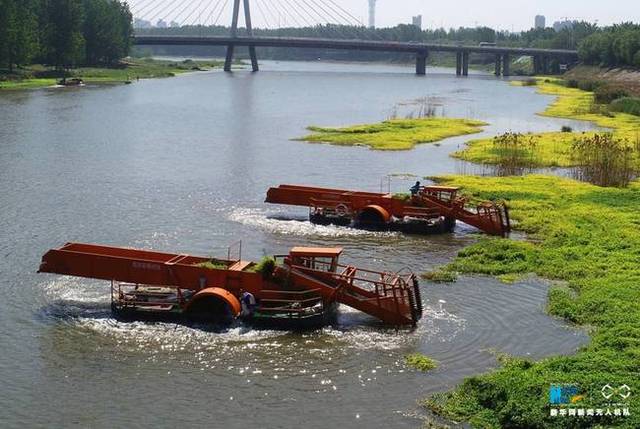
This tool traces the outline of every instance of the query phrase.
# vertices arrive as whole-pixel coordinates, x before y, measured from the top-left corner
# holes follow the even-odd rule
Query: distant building
[[[546,20],[545,16],[541,15],[537,15],[535,18],[535,24],[534,28],[537,29],[542,29],[546,28]]]
[[[136,18],[133,25],[135,29],[136,28],[139,29],[150,28],[152,27],[152,23],[149,21],[137,18]]]
[[[376,12],[376,1],[378,0],[369,0],[369,28],[375,28]]]
[[[422,30],[422,15],[412,16],[412,25],[417,27],[418,29]]]
[[[179,27],[180,27],[180,23],[179,23],[175,21],[171,21],[170,23],[170,27],[174,28]]]
[[[563,30],[569,30],[573,28],[576,22],[577,21],[568,20],[564,20],[562,21],[558,21],[554,22],[553,27],[556,32],[559,32]]]
[[[167,28],[167,23],[163,20],[161,19],[157,22],[156,27],[159,28]]]

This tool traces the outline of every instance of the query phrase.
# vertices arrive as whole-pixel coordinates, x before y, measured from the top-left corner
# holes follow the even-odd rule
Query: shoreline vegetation
[[[558,97],[539,115],[591,122],[611,133],[615,138],[625,142],[632,149],[640,145],[640,116],[625,113],[609,111],[606,105],[596,103],[594,92],[567,87],[560,79],[539,78],[534,81],[513,81],[512,84],[524,86],[535,86],[539,93]],[[521,153],[527,160],[528,166],[532,168],[574,167],[580,165],[579,157],[574,156],[573,143],[582,138],[592,138],[597,135],[601,135],[603,131],[592,131],[580,133],[573,133],[567,126],[565,131],[525,134],[521,136],[532,142],[527,149],[529,153]],[[452,157],[471,162],[492,165],[501,164],[505,154],[504,148],[497,144],[496,138],[471,140],[464,149],[454,153]]]
[[[119,84],[130,83],[139,79],[165,78],[196,71],[206,71],[222,67],[222,62],[213,60],[201,61],[186,60],[182,61],[170,61],[147,58],[125,60],[115,66],[105,67],[80,67],[72,69],[64,73],[58,73],[38,64],[14,71],[11,75],[0,75],[0,91],[5,90],[35,89],[55,86],[63,77],[83,79],[85,84]]]
[[[503,355],[499,357],[500,367],[492,372],[468,378],[451,391],[433,395],[423,401],[423,405],[438,416],[454,421],[464,421],[481,428],[522,427],[532,428],[555,427],[640,427],[640,415],[636,412],[624,417],[606,414],[589,420],[579,417],[567,417],[563,420],[550,416],[549,387],[558,384],[574,384],[579,387],[580,397],[574,405],[580,408],[606,408],[600,392],[604,385],[629,385],[634,392],[640,389],[637,375],[640,371],[640,231],[640,180],[631,181],[623,187],[605,187],[558,176],[529,174],[522,176],[512,175],[507,177],[447,176],[431,179],[441,184],[462,187],[471,198],[504,200],[508,202],[515,229],[528,234],[525,240],[486,238],[461,250],[453,262],[424,277],[438,281],[454,281],[459,273],[494,276],[510,283],[533,273],[552,282],[547,307],[547,313],[588,329],[591,341],[571,356],[555,356],[536,361],[529,359]],[[610,130],[614,138],[633,140],[640,131],[640,117],[594,108],[594,92],[565,87],[560,81],[541,78],[536,81],[539,92],[559,96],[541,115],[591,121]],[[533,151],[533,159],[538,166],[571,166],[578,162],[571,154],[572,143],[579,136],[598,133],[533,133],[542,149]],[[491,139],[482,139],[454,156],[480,163],[494,163],[498,155]],[[625,407],[636,411],[640,406],[640,397],[636,395],[623,402]]]
[[[307,129],[313,133],[295,140],[313,143],[323,143],[344,146],[367,146],[371,149],[388,151],[395,150],[409,150],[419,144],[436,142],[451,137],[472,134],[481,132],[483,126],[488,125],[481,121],[466,119],[425,117],[416,119],[390,119],[380,123],[359,125],[348,127],[336,128],[311,126]]]

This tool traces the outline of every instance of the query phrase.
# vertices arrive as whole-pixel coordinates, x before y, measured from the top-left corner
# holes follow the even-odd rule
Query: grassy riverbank
[[[630,146],[640,145],[640,117],[628,114],[609,111],[606,107],[595,103],[594,93],[564,86],[560,80],[554,79],[538,79],[536,86],[540,93],[558,97],[541,115],[545,116],[579,120],[590,121],[601,127],[612,131],[616,138],[622,139]],[[525,136],[535,141],[535,157],[531,159],[531,167],[568,167],[575,166],[577,161],[572,154],[572,145],[577,138],[588,136],[593,136],[596,132],[582,133],[560,132],[529,134]],[[452,156],[472,162],[487,164],[499,164],[501,157],[500,148],[496,147],[493,139],[480,139],[469,142],[466,148],[453,154]]]
[[[376,124],[370,124],[341,128],[308,127],[313,133],[298,140],[316,143],[325,143],[346,146],[366,146],[376,150],[403,150],[412,149],[416,144],[436,142],[449,137],[478,133],[486,123],[480,121],[465,119],[439,118],[424,118],[420,119],[395,119]]]
[[[482,199],[504,199],[508,201],[512,218],[517,221],[517,229],[528,233],[531,240],[526,242],[487,238],[461,251],[456,259],[444,271],[514,277],[533,273],[548,279],[561,281],[550,290],[548,309],[550,313],[578,324],[592,327],[592,341],[575,355],[549,358],[538,362],[515,358],[504,358],[502,368],[490,374],[469,378],[452,392],[432,397],[425,402],[430,408],[451,419],[468,421],[477,427],[588,427],[601,426],[640,427],[640,396],[630,396],[631,417],[561,418],[549,416],[549,388],[551,384],[576,383],[585,397],[576,406],[587,408],[604,406],[600,390],[607,384],[618,386],[628,384],[635,393],[640,389],[640,382],[637,376],[640,371],[640,254],[640,183],[634,182],[627,189],[604,188],[559,177],[533,175],[524,177],[490,178],[454,176],[439,179],[442,184],[461,186],[472,196]]]
[[[80,67],[66,72],[66,78],[82,78],[86,84],[119,84],[142,79],[173,77],[179,74],[222,67],[222,63],[217,61],[196,62],[191,60],[178,62],[149,59],[137,59],[123,62],[119,66],[106,68],[90,67]],[[62,75],[46,67],[38,65],[33,65],[10,74],[6,72],[0,75],[0,90],[41,88],[55,85],[62,77]]]

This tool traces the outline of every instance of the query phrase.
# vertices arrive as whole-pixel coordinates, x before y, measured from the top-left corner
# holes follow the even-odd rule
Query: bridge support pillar
[[[418,52],[416,56],[416,74],[419,75],[425,75],[426,73],[426,64],[428,56],[428,52],[424,51],[425,52]]]
[[[462,75],[464,76],[468,76],[469,72],[469,52],[465,50],[462,54]]]
[[[463,56],[461,51],[457,51],[459,52],[456,52],[456,74],[457,76],[461,76],[462,72],[462,58]]]
[[[542,64],[543,74],[547,75],[548,74],[550,73],[549,66],[549,58],[545,56],[545,57],[542,58]]]
[[[500,77],[502,72],[501,56],[498,54],[495,59],[495,71],[494,73],[496,77]]]
[[[244,5],[245,22],[248,36],[253,36],[251,17],[249,0],[244,0]],[[252,65],[252,71],[255,72],[259,71],[259,68],[255,46],[249,46],[248,48],[251,61]]]
[[[240,4],[241,0],[234,0],[233,12],[232,13],[231,37],[237,37],[237,31],[238,25]],[[249,37],[253,36],[249,0],[242,0],[245,18],[246,30]],[[231,72],[232,67],[235,45],[231,44],[227,46],[227,50],[224,67],[224,72]],[[256,53],[255,46],[249,46],[248,48],[252,66],[252,70],[255,72],[259,71],[259,67]]]
[[[227,48],[224,69],[225,72],[231,72],[231,69],[235,47],[234,45],[228,45]]]
[[[503,57],[503,76],[506,77],[510,76],[510,74],[511,58],[509,54],[504,54]]]

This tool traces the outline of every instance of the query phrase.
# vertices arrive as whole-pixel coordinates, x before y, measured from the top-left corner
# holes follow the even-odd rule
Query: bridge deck
[[[423,53],[432,51],[449,52],[460,52],[494,54],[498,55],[503,54],[530,56],[551,56],[572,59],[577,58],[578,54],[576,50],[563,50],[488,46],[452,45],[412,42],[401,42],[358,40],[350,40],[311,38],[248,37],[244,36],[237,37],[223,36],[176,36],[136,35],[133,40],[136,45],[173,45],[234,46],[276,47],[291,48],[308,48],[381,51],[417,53]]]

